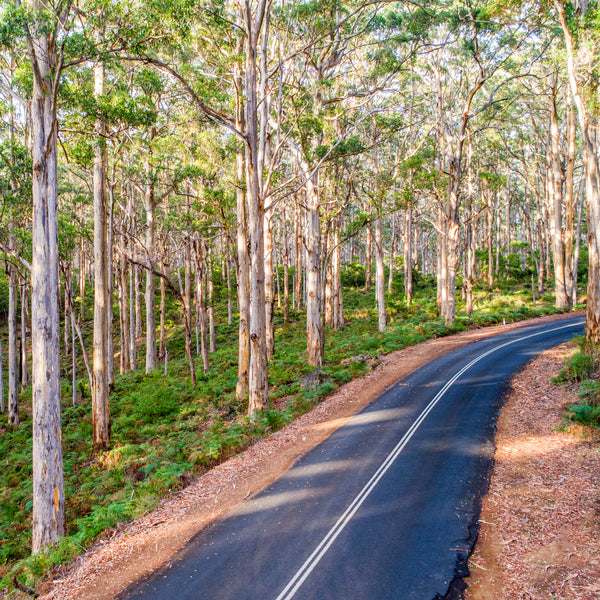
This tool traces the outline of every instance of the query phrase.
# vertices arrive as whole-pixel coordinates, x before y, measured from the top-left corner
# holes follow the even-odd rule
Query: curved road
[[[452,597],[466,571],[466,560],[474,542],[481,497],[486,488],[492,460],[495,422],[509,379],[535,355],[582,332],[584,320],[580,317],[536,325],[476,342],[434,360],[393,386],[319,445],[300,458],[283,476],[233,510],[228,516],[202,531],[175,559],[152,576],[133,585],[117,597],[121,600],[292,600],[429,600]]]

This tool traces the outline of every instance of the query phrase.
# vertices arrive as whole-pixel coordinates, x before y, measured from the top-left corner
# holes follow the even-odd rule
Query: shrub
[[[588,404],[577,404],[575,405],[571,405],[568,410],[565,418],[570,422],[592,427],[600,427],[600,406],[592,406]]]

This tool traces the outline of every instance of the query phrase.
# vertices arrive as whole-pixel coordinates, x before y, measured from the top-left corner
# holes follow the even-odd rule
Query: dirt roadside
[[[469,561],[471,576],[465,579],[468,586],[464,600],[600,600],[600,435],[571,425],[570,432],[557,431],[556,426],[561,423],[564,409],[577,401],[577,386],[552,386],[551,379],[563,365],[565,356],[575,347],[571,342],[547,351],[532,361],[515,378],[497,424],[495,463],[489,490],[483,501],[480,519],[480,535]]]
[[[155,510],[141,519],[119,528],[96,544],[53,581],[44,583],[38,591],[45,600],[111,600],[129,584],[157,568],[171,557],[202,528],[222,516],[246,497],[262,488],[286,470],[295,459],[328,436],[358,410],[365,406],[391,385],[425,363],[454,349],[492,335],[532,324],[564,319],[577,313],[570,313],[466,332],[450,337],[437,339],[395,352],[382,358],[377,367],[365,376],[343,386],[313,410],[289,425],[212,470],[172,498],[165,501]],[[529,598],[534,596],[505,596],[494,595],[474,596],[470,600],[516,598]]]

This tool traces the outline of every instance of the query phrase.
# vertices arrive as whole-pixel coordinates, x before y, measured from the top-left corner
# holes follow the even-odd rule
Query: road
[[[530,327],[478,341],[436,359],[394,385],[315,448],[300,458],[283,476],[196,536],[174,560],[150,577],[129,587],[118,599],[239,600],[429,600],[451,597],[467,574],[466,560],[475,540],[480,503],[491,470],[495,421],[510,378],[535,355],[583,332],[583,319],[579,317]]]

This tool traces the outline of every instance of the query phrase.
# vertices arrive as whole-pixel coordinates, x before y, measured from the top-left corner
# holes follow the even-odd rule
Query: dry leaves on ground
[[[483,503],[480,537],[470,561],[472,576],[466,580],[469,587],[466,593],[466,600],[600,600],[600,454],[598,437],[573,428],[569,432],[557,431],[556,426],[561,422],[565,407],[577,401],[577,393],[573,387],[552,385],[551,379],[563,365],[564,357],[573,348],[567,344],[546,352],[534,360],[513,380],[512,391],[500,416],[496,441],[496,461],[489,491]]]

